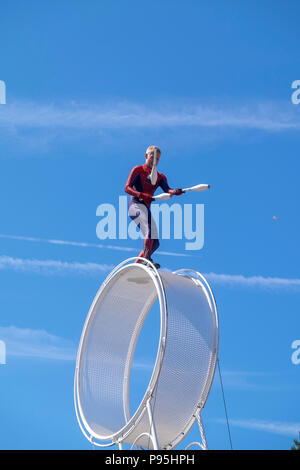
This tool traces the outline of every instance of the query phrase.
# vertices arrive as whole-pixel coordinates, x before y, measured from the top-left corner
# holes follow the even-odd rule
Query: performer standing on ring
[[[183,194],[182,189],[171,189],[168,184],[167,179],[162,173],[156,171],[156,167],[160,159],[161,153],[160,149],[156,146],[151,145],[147,148],[145,157],[147,162],[144,165],[136,166],[131,171],[125,186],[125,192],[131,196],[129,202],[128,215],[137,225],[140,229],[144,237],[143,249],[138,256],[145,258],[153,262],[151,257],[154,252],[159,247],[159,243],[156,224],[152,216],[150,209],[151,202],[154,201],[153,195],[158,187],[161,187],[163,191],[172,195],[179,195]],[[157,263],[153,264],[158,268],[161,266]],[[136,262],[140,262],[138,259]]]

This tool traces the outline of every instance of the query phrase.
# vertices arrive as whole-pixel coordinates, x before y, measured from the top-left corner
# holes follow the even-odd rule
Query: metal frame
[[[94,299],[85,322],[80,341],[77,356],[74,383],[74,399],[76,416],[80,427],[84,435],[94,446],[107,447],[118,445],[120,450],[123,449],[123,443],[127,437],[144,416],[146,412],[149,420],[149,433],[144,432],[135,438],[131,448],[135,446],[141,437],[146,436],[151,439],[154,450],[159,449],[151,403],[157,386],[165,351],[167,336],[167,301],[164,286],[158,271],[150,261],[143,258],[133,257],[122,262],[109,274],[102,284]],[[120,430],[108,436],[97,435],[89,426],[85,419],[80,403],[79,375],[81,359],[81,353],[87,333],[93,317],[93,311],[96,304],[105,293],[105,289],[109,282],[130,266],[137,266],[147,272],[155,286],[160,306],[160,316],[161,320],[159,344],[155,363],[150,381],[143,398],[134,415],[130,418],[129,402],[130,374],[136,343],[145,318],[155,299],[150,300],[143,310],[141,320],[135,330],[128,350],[123,381],[123,392],[124,414],[128,421]],[[211,388],[217,362],[219,345],[219,327],[217,307],[213,293],[205,277],[198,272],[190,269],[180,269],[172,273],[191,279],[198,287],[203,289],[213,311],[215,327],[214,347],[211,362],[204,389],[191,417],[180,434],[173,439],[165,449],[173,449],[184,439],[197,419],[202,442],[193,442],[187,446],[186,450],[196,444],[203,450],[207,450],[207,443],[201,416],[201,411],[205,405]],[[139,260],[145,263],[135,263]]]
[[[78,422],[81,429],[86,438],[95,446],[104,447],[121,444],[147,411],[149,418],[149,424],[152,430],[151,440],[157,444],[157,439],[155,434],[151,410],[149,406],[157,383],[162,364],[165,349],[167,330],[167,307],[164,287],[158,272],[154,265],[149,260],[138,257],[134,257],[126,260],[121,263],[107,276],[96,295],[91,306],[82,332],[77,355],[74,384],[74,396],[75,410]],[[105,292],[105,288],[111,280],[129,266],[137,267],[147,272],[155,285],[160,306],[160,312],[161,320],[159,346],[155,363],[150,381],[144,396],[137,410],[124,427],[117,432],[109,436],[101,436],[96,434],[85,420],[83,411],[80,404],[79,377],[80,364],[81,360],[81,353],[86,335],[92,318],[94,307]],[[130,367],[133,357],[135,345],[137,341],[139,331],[137,329],[134,341],[130,346],[127,356],[127,365],[123,385],[124,406],[125,416],[128,416],[129,408],[129,387]],[[131,263],[138,260],[145,262],[145,264],[137,263]],[[105,441],[112,441],[108,443],[102,443],[98,440]],[[151,265],[151,269],[147,268]]]

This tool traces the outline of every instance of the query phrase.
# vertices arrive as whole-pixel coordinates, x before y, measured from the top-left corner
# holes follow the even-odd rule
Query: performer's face
[[[154,159],[154,151],[150,151],[147,155],[146,153],[146,165],[151,168],[152,168]],[[158,165],[160,158],[160,154],[158,151],[156,154],[156,165]]]

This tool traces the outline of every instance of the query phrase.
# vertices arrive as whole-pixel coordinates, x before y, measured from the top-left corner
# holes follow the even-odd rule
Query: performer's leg
[[[144,249],[139,253],[138,257],[141,257],[149,259],[148,254],[149,250],[148,246],[146,242],[150,229],[148,224],[149,216],[149,209],[143,204],[135,203],[130,205],[128,215],[136,224],[140,229],[143,235],[144,239],[143,245]],[[134,262],[140,262],[138,259]]]
[[[149,238],[145,239],[143,244],[144,248],[139,254],[138,257],[142,257],[147,259],[151,259],[152,254],[158,249],[159,245],[160,245],[158,240],[153,240]]]
[[[149,238],[145,238],[144,241],[144,248],[143,252],[144,254],[144,258],[145,258],[150,260],[152,252],[152,248],[154,240],[153,240]]]
[[[157,250],[160,244],[158,239],[154,239],[153,241],[150,257],[151,257],[153,253]]]
[[[152,215],[150,210],[148,208],[148,232],[146,238],[145,236],[144,245],[144,254],[147,259],[151,259],[152,254],[157,250],[159,246],[158,233],[157,227],[154,219]]]
[[[153,253],[157,250],[159,246],[158,233],[157,227],[154,219],[149,208],[143,204],[134,203],[130,206],[129,211],[129,215],[131,219],[135,222],[140,229],[144,237],[143,250],[139,253],[138,257],[142,257],[150,260]],[[136,262],[140,262],[137,259]]]

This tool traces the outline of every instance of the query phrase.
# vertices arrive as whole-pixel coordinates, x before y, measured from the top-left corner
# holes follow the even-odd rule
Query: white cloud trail
[[[52,239],[46,239],[34,237],[30,237],[13,235],[0,234],[0,238],[5,239],[9,239],[22,241],[26,241],[40,243],[47,243],[56,245],[60,245],[80,247],[90,248],[105,249],[128,252],[137,253],[137,249],[129,247],[118,245],[112,245],[96,243],[89,243],[83,242],[71,241]],[[168,256],[189,257],[192,255],[184,253],[170,252],[164,251],[160,251],[159,254]]]
[[[58,260],[48,260],[16,258],[4,255],[0,256],[0,270],[13,270],[21,272],[31,272],[49,275],[58,274],[65,275],[69,274],[94,276],[104,272],[109,273],[114,267],[114,265],[86,262],[87,263],[73,262],[69,262]],[[281,288],[290,289],[300,289],[300,279],[290,279],[266,277],[259,276],[247,277],[241,275],[221,274],[211,273],[203,275],[213,284],[227,285],[231,287],[248,287],[276,289]]]
[[[300,288],[300,279],[271,277],[255,276],[246,277],[246,276],[239,274],[240,275],[225,274],[207,273],[205,275],[208,280],[213,283],[231,286],[259,287],[264,288]]]
[[[257,129],[267,131],[275,131],[296,130],[300,129],[300,122],[299,115],[293,107],[280,103],[259,103],[252,105],[205,105],[183,106],[165,103],[153,107],[127,102],[107,104],[80,104],[73,102],[66,104],[44,104],[29,102],[15,101],[0,108],[0,128],[44,128],[77,130],[82,132],[105,129],[146,128],[173,128],[177,127],[232,128]]]
[[[0,327],[0,335],[1,341],[5,341],[7,357],[22,357],[41,358],[46,359],[72,361],[76,359],[76,346],[69,340],[51,334],[44,330],[40,330],[27,328],[19,328],[14,326],[4,327]]]
[[[4,255],[0,257],[0,270],[12,270],[24,272],[31,272],[43,274],[79,274],[96,275],[102,272],[108,272],[113,269],[113,265],[94,263],[89,262],[85,263],[75,262],[67,262],[59,260],[48,260],[32,259],[16,258]]]
[[[254,419],[243,419],[245,420],[237,419],[230,419],[230,425],[251,430],[262,431],[275,434],[294,437],[298,437],[300,430],[300,422],[288,422],[270,421]],[[215,421],[225,423],[225,420],[215,420]]]

